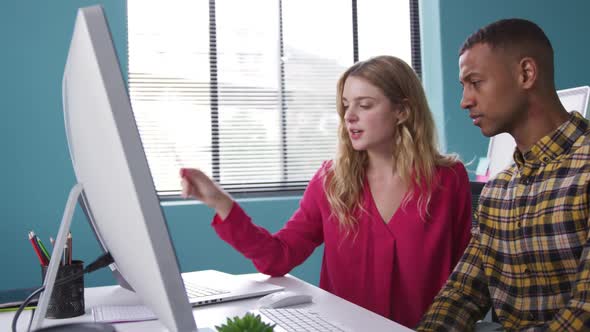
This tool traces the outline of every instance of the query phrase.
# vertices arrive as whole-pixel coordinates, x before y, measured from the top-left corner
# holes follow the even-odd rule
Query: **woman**
[[[412,69],[400,59],[390,56],[380,56],[356,63],[343,74],[337,85],[337,108],[340,119],[338,153],[333,161],[325,162],[311,180],[302,198],[298,209],[282,229],[274,235],[254,224],[233,198],[197,169],[181,169],[183,197],[196,197],[217,212],[212,225],[219,236],[252,261],[260,272],[274,276],[284,275],[303,262],[318,245],[325,244],[319,287],[408,327],[414,327],[433,300],[462,254],[470,238],[471,202],[468,177],[464,166],[453,157],[441,155],[436,149],[435,128],[420,81]]]

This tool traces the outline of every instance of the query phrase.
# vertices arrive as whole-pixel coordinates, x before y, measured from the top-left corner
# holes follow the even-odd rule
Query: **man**
[[[477,31],[466,40],[459,53],[460,80],[463,87],[461,107],[469,111],[469,115],[486,137],[506,132],[513,136],[517,144],[513,165],[488,182],[482,192],[478,208],[479,226],[472,230],[473,237],[465,253],[418,327],[418,331],[468,331],[492,308],[504,329],[534,331],[577,331],[590,329],[590,242],[588,238],[588,223],[590,212],[590,135],[588,122],[577,112],[568,113],[561,104],[555,90],[552,46],[543,31],[532,22],[520,19],[508,19],[495,22]]]

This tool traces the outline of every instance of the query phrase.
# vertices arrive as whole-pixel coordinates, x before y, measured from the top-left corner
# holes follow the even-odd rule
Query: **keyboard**
[[[225,294],[230,292],[228,290],[216,289],[207,287],[193,283],[189,281],[184,281],[186,291],[189,298],[195,298],[214,295]]]
[[[258,311],[261,315],[263,319],[266,318],[279,327],[289,332],[309,331],[318,332],[330,332],[335,331],[344,332],[345,330],[325,320],[317,313],[302,309],[286,309],[258,309]]]
[[[121,322],[153,320],[157,319],[154,313],[148,308],[142,305],[100,305],[92,308],[92,314],[95,322],[108,323],[117,323]]]

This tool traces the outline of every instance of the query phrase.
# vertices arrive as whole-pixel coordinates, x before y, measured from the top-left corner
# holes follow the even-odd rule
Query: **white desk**
[[[351,331],[370,331],[377,332],[381,331],[398,332],[413,331],[405,327],[374,313],[331,294],[321,289],[290,275],[278,278],[273,278],[260,274],[244,274],[239,277],[265,281],[282,286],[286,289],[313,295],[313,303],[300,305],[296,307],[309,309],[319,313],[324,318],[329,321],[335,322]],[[133,293],[117,286],[85,288],[86,315],[68,319],[45,319],[43,325],[60,324],[71,322],[92,321],[91,312],[92,307],[99,304],[122,305],[135,305],[140,304],[138,297]],[[193,312],[198,328],[208,327],[214,329],[214,325],[220,325],[225,322],[227,317],[241,316],[251,309],[255,309],[257,298],[208,305],[194,308]],[[145,332],[158,331],[165,331],[164,326],[157,320],[150,321],[115,324],[117,331],[140,331]],[[13,313],[0,313],[0,330],[10,330]],[[30,317],[30,311],[26,310],[19,319],[18,331],[25,331]]]

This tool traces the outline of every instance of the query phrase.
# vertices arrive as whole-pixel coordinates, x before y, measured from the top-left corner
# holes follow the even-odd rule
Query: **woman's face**
[[[393,104],[384,94],[381,90],[361,77],[349,76],[346,80],[344,85],[342,99],[344,114],[344,119],[349,138],[355,150],[371,152],[392,154],[393,145],[392,141],[400,115],[399,106]]]

